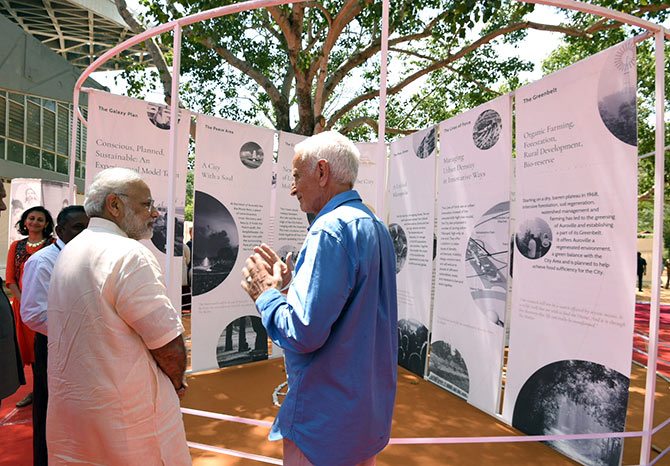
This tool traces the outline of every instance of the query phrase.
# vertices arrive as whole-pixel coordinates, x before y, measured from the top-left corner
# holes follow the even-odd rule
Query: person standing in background
[[[16,327],[13,310],[8,298],[4,292],[2,279],[0,277],[0,375],[0,401],[5,398],[14,394],[20,385],[24,385],[26,382],[17,338]],[[0,180],[0,212],[5,211],[7,209],[4,199],[7,195],[4,185]]]
[[[16,226],[20,234],[28,236],[12,243],[9,248],[6,269],[6,281],[13,298],[12,305],[17,328],[17,334],[23,365],[34,364],[34,332],[22,322],[20,311],[21,301],[22,277],[25,263],[31,255],[43,248],[48,246],[55,241],[53,237],[54,223],[51,215],[47,209],[42,206],[36,206],[25,210]],[[31,392],[16,404],[17,407],[23,407],[32,403],[33,393]]]
[[[70,241],[87,227],[89,220],[82,205],[73,205],[62,209],[57,218],[56,227],[57,240],[49,246],[38,251],[29,258],[24,267],[21,309],[21,316],[24,323],[35,332],[34,348],[35,362],[33,366],[33,408],[32,412],[33,430],[33,464],[37,466],[48,465],[48,459],[46,437],[46,420],[48,396],[47,379],[47,338],[48,333],[47,324],[47,307],[48,293],[52,272],[59,253]]]
[[[640,252],[637,252],[637,268],[638,286],[639,292],[643,291],[642,282],[643,284],[643,277],[646,273],[646,267],[647,263],[645,259],[642,257]]]

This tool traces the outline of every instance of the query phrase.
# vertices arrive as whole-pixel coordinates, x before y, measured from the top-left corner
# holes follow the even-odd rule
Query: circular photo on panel
[[[515,241],[517,248],[522,255],[529,259],[538,259],[547,254],[551,247],[552,241],[552,232],[548,223],[540,217],[527,219],[519,223],[516,232]]]
[[[625,143],[633,146],[637,146],[637,97],[636,46],[632,43],[625,42],[618,46],[616,52],[610,55],[601,72],[598,88],[598,111],[605,126],[616,138]]]
[[[427,356],[429,333],[427,327],[418,321],[411,319],[403,319],[398,321],[398,331],[399,345],[398,364],[403,367],[418,375],[423,376]]]
[[[154,246],[160,251],[164,253],[166,252],[167,226],[167,207],[162,203],[155,206],[159,213],[159,216],[154,223],[153,230],[153,235],[151,239]],[[180,258],[183,254],[184,218],[184,208],[179,208],[175,210],[174,227],[174,256],[179,256]]]
[[[480,114],[476,120],[473,127],[473,140],[476,147],[482,150],[488,150],[496,144],[500,136],[502,128],[502,120],[499,113],[492,109],[487,109]]]
[[[394,246],[396,257],[396,273],[400,272],[406,262],[408,250],[408,242],[406,234],[400,225],[396,223],[392,223],[388,227]]]
[[[193,296],[201,295],[215,288],[225,280],[233,269],[238,254],[239,244],[238,230],[233,217],[229,210],[218,200],[209,194],[199,191],[195,191],[194,202],[195,215],[193,228],[192,289]]]
[[[160,129],[165,130],[170,130],[171,112],[170,108],[164,105],[160,105],[156,104],[148,103],[146,113],[149,121],[155,126]],[[178,115],[178,120],[180,120],[181,115]]]
[[[601,364],[582,360],[561,360],[549,364],[539,369],[528,378],[519,392],[514,405],[512,425],[528,435],[551,435],[622,432],[624,428],[628,398],[629,379],[622,374]],[[615,466],[620,464],[622,444],[622,438],[602,438],[602,439],[550,441],[552,447],[582,464]]]
[[[261,166],[263,162],[264,158],[264,154],[262,149],[258,143],[254,142],[245,142],[240,149],[239,156],[242,164],[251,169],[255,169]]]
[[[430,130],[426,131],[421,131],[417,133],[413,136],[415,154],[418,158],[423,159],[427,158],[435,151],[436,145],[436,133],[435,128],[431,128]]]
[[[466,400],[467,400],[469,392],[469,375],[466,363],[459,350],[447,342],[440,340],[431,344],[430,358],[429,359],[430,380]]]
[[[219,337],[216,349],[216,357],[219,368],[248,363],[251,362],[268,359],[268,351],[269,343],[267,333],[259,316],[248,315],[237,318],[227,325]]]

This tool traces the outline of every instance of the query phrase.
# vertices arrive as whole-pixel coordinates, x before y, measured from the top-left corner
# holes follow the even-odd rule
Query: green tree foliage
[[[369,0],[321,0],[245,12],[187,26],[183,29],[181,97],[188,109],[305,135],[336,128],[356,140],[373,140],[377,131],[381,37],[381,2]],[[495,48],[502,43],[517,45],[530,29],[563,33],[565,42],[549,56],[542,68],[548,74],[609,47],[642,31],[610,20],[576,12],[568,13],[566,24],[550,25],[527,20],[534,5],[510,0],[399,0],[390,3],[389,72],[386,134],[388,139],[436,123],[521,86],[519,73],[532,69],[532,64],[517,57],[502,59]],[[653,108],[653,43],[645,40],[639,47],[638,71],[639,101],[639,145],[641,153],[653,150],[653,133],[649,116]],[[232,0],[141,0],[147,11],[131,25],[136,33],[148,26],[236,2]],[[125,73],[132,94],[138,94],[143,86],[161,84],[168,96],[172,38],[168,32],[155,41],[164,53],[147,44],[158,70],[143,74],[135,67]],[[667,20],[670,4],[647,0],[597,0],[593,3],[660,23]],[[651,229],[649,207],[653,192],[653,158],[640,162],[640,229]],[[115,0],[124,18],[129,14],[124,0]]]
[[[328,128],[350,133],[355,138],[368,138],[377,124],[381,38],[381,2],[368,0],[322,0],[244,12],[195,24],[185,27],[182,54],[182,98],[191,109],[250,123],[268,123],[276,129],[308,135]],[[405,0],[390,3],[389,78],[387,89],[390,101],[387,124],[389,136],[419,128],[486,101],[520,85],[519,72],[531,69],[531,64],[519,58],[501,59],[496,52],[496,45],[504,42],[514,44],[523,38],[529,29],[548,30],[581,37],[587,34],[578,28],[542,24],[526,20],[534,5],[508,0]],[[140,22],[156,24],[234,2],[213,2],[206,0],[143,0],[147,12]],[[170,48],[172,40],[169,33],[158,39],[164,50]],[[138,73],[129,73],[134,91]],[[124,11],[123,0],[116,0],[120,10]],[[159,72],[164,84],[165,72]]]
[[[633,27],[620,27],[619,23],[609,20],[604,20],[580,13],[570,13],[568,26],[580,29],[588,33],[586,37],[566,36],[562,45],[552,52],[543,63],[543,71],[546,75],[644,32],[642,29]],[[649,39],[638,43],[637,81],[638,91],[638,148],[640,155],[652,152],[655,146],[655,121],[654,117],[655,89],[654,39]],[[640,159],[638,179],[638,231],[651,231],[653,227],[653,218],[654,156]],[[595,3],[614,9],[630,12],[645,19],[658,23],[666,21],[670,14],[670,3],[664,3],[645,1],[622,1],[606,0]],[[664,244],[666,248],[670,246],[670,206],[668,202],[670,193],[670,185],[669,172],[670,154],[666,151]],[[666,114],[670,109],[667,98],[670,93],[670,55],[670,49],[666,46],[665,54],[666,96],[665,108]],[[666,124],[665,137],[665,146],[670,143],[670,125]]]

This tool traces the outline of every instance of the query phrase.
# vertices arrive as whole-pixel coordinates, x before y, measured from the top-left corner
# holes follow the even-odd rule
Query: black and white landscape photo
[[[462,398],[467,400],[470,387],[469,375],[467,365],[459,350],[447,342],[440,340],[431,344],[431,349],[429,362],[430,380]]]
[[[598,110],[603,123],[614,136],[623,142],[633,146],[637,146],[637,78],[635,45],[631,43],[622,43],[607,61],[601,73],[598,89]]]
[[[601,364],[582,360],[564,360],[551,363],[537,370],[523,385],[515,401],[512,425],[528,435],[555,435],[620,432],[624,431],[628,398],[629,380],[626,376]],[[555,449],[584,465],[599,465],[616,466],[620,464],[623,443],[621,438],[605,438],[599,439],[560,441],[547,442]]]
[[[239,156],[242,164],[251,169],[255,169],[261,166],[263,162],[264,158],[264,153],[262,149],[258,143],[251,141],[252,142],[247,142],[240,147]]]
[[[215,288],[225,280],[233,269],[238,254],[239,244],[239,234],[233,217],[229,210],[219,201],[209,194],[199,191],[195,191],[194,202],[194,229],[192,269],[192,292],[193,296],[201,295]]]
[[[268,339],[266,331],[259,316],[248,315],[240,317],[229,323],[220,335],[216,349],[216,357],[219,368],[248,363],[251,362],[268,359]]]

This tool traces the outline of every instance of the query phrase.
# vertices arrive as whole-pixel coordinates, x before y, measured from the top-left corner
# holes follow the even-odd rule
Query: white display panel
[[[180,109],[176,153],[174,199],[168,199],[168,188],[170,181],[168,177],[169,159],[170,108],[165,106],[99,91],[91,90],[89,94],[86,170],[86,186],[88,187],[95,175],[107,167],[122,167],[136,170],[148,185],[160,215],[154,225],[153,239],[142,241],[155,255],[165,272],[166,256],[167,210],[169,202],[175,206],[175,223],[174,256],[171,262],[171,277],[168,286],[168,293],[174,307],[179,310],[181,305],[182,262],[184,234],[183,230],[188,149],[190,121],[190,112]]]
[[[438,159],[437,245],[436,285],[429,370],[429,380],[456,394],[484,411],[497,412],[499,402],[508,277],[510,203],[509,199],[512,152],[511,111],[511,97],[506,95],[443,122],[439,125],[440,155]]]
[[[633,285],[635,267],[637,184],[636,52],[634,43],[629,41],[607,50],[516,91],[517,132],[516,217],[513,274],[512,320],[507,378],[503,412],[504,419],[528,434],[550,434],[619,432],[624,429],[631,363],[635,295]],[[575,442],[551,442],[553,447],[584,464],[620,464],[622,440],[613,438]]]
[[[270,242],[270,216],[274,131],[199,114],[197,118],[195,176],[192,299],[192,370],[201,370],[240,364],[268,358],[268,339],[252,300],[240,286],[245,259],[252,254],[255,246]]]
[[[395,246],[398,302],[399,348],[399,364],[417,374],[424,374],[429,341],[431,280],[434,249],[434,224],[436,149],[436,128],[428,128],[393,142],[390,146],[390,158],[389,229]]]

